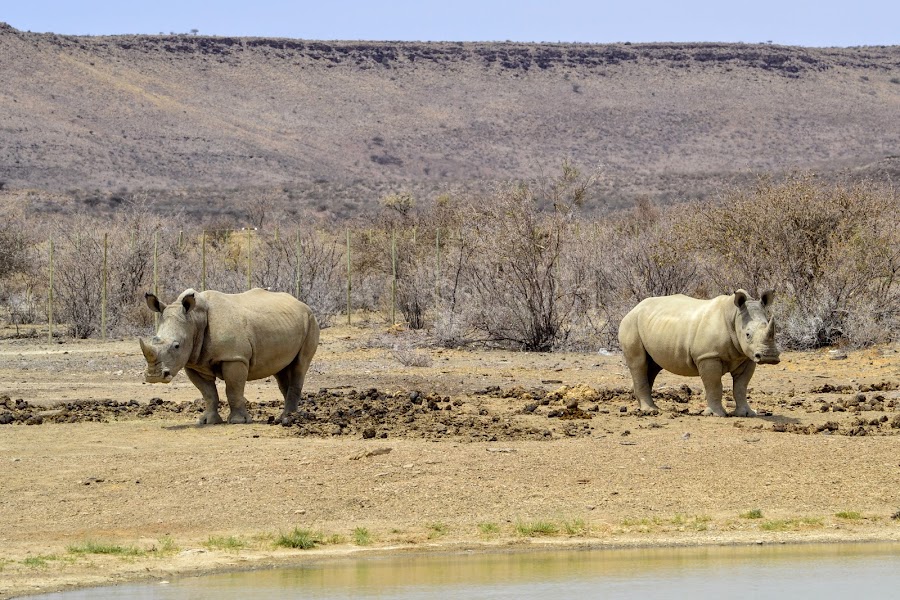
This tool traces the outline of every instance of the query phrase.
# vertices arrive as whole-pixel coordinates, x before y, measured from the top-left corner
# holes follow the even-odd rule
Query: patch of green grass
[[[484,522],[477,525],[479,532],[483,535],[495,535],[500,533],[500,527],[496,523],[488,522]]]
[[[752,509],[748,511],[740,514],[739,516],[744,519],[759,519],[763,518],[763,515],[761,509]]]
[[[158,540],[159,544],[150,551],[161,556],[174,554],[180,550],[172,537],[167,535]]]
[[[28,557],[21,561],[23,565],[35,568],[42,568],[47,567],[49,561],[55,561],[59,560],[59,557],[55,555],[36,555],[38,556]]]
[[[807,528],[813,528],[822,526],[822,519],[818,517],[802,517],[790,519],[779,519],[766,521],[760,524],[760,528],[765,531],[794,531]]]
[[[658,517],[647,518],[646,516],[642,518],[627,518],[622,521],[622,526],[627,527],[639,527],[648,528],[662,525],[663,521]]]
[[[427,525],[428,531],[428,539],[433,539],[441,537],[445,535],[449,532],[449,527],[445,524],[440,522],[436,522]]]
[[[123,546],[115,544],[103,543],[92,541],[87,541],[80,544],[74,544],[67,547],[68,552],[74,554],[89,554],[112,555],[132,557],[145,555],[146,551],[140,549],[133,546]]]
[[[220,550],[237,552],[246,546],[245,541],[238,537],[234,536],[210,536],[207,541],[203,543],[206,548],[212,550]]]
[[[846,520],[859,520],[863,518],[860,512],[853,511],[840,511],[834,515],[838,518]]]
[[[584,520],[579,518],[577,518],[571,521],[565,521],[563,524],[563,528],[567,535],[572,536],[584,536],[587,532],[587,526]]]
[[[516,533],[524,537],[550,536],[559,533],[559,528],[555,523],[544,521],[535,521],[537,522],[525,523],[517,523],[515,527]]]
[[[371,534],[367,528],[361,527],[356,527],[353,531],[353,536],[355,545],[364,546],[372,544],[372,538]]]
[[[322,542],[321,536],[312,532],[311,530],[296,527],[294,530],[286,534],[280,534],[275,541],[275,545],[279,547],[298,549],[311,549]]]

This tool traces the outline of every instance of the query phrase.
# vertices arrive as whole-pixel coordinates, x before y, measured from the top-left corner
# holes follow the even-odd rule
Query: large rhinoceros
[[[150,383],[169,383],[182,367],[191,381],[201,392],[207,406],[199,420],[200,424],[223,423],[218,411],[217,378],[225,380],[227,398],[230,409],[228,423],[250,423],[252,418],[247,411],[244,390],[246,381],[261,379],[274,375],[285,400],[285,408],[279,420],[297,409],[306,374],[319,342],[319,326],[309,307],[288,294],[255,289],[239,294],[227,294],[215,291],[198,292],[190,288],[181,293],[176,302],[165,307],[154,294],[144,294],[150,309],[161,314],[156,336],[149,340],[140,339],[140,345],[148,364],[144,379]]]
[[[622,319],[619,331],[619,340],[634,383],[634,393],[642,410],[651,412],[659,410],[651,398],[652,383],[662,369],[683,376],[700,376],[705,389],[707,406],[704,415],[727,416],[722,404],[722,376],[731,372],[736,406],[733,416],[756,416],[747,401],[747,388],[757,364],[778,364],[779,352],[775,342],[775,325],[770,310],[774,291],[763,292],[760,300],[753,300],[746,291],[739,289],[734,294],[703,300],[681,295],[648,298],[642,301]]]

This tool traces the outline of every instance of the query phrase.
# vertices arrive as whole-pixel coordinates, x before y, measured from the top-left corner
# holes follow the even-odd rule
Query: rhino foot
[[[198,421],[198,425],[209,425],[220,424],[224,422],[218,412],[214,411],[210,412],[204,412]]]
[[[660,414],[660,410],[655,406],[649,408],[642,408],[644,407],[639,408],[638,413],[639,415],[650,416],[655,416]]]
[[[232,410],[230,414],[228,419],[228,423],[233,424],[247,424],[252,423],[252,418],[248,412],[244,408],[239,410]]]
[[[715,409],[708,406],[702,413],[703,416],[708,416],[727,417],[728,415],[723,408],[719,407]]]
[[[757,417],[757,412],[748,406],[746,407],[737,408],[732,414],[732,416],[739,417]]]
[[[639,402],[639,410],[641,413],[652,414],[659,414],[659,408],[654,402],[650,401],[651,402]]]

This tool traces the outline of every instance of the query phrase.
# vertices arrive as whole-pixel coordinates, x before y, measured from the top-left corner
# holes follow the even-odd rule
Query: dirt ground
[[[252,568],[371,553],[561,545],[617,546],[900,540],[900,345],[846,352],[785,353],[781,365],[759,367],[751,384],[751,405],[760,412],[759,418],[704,418],[701,381],[662,373],[655,388],[661,415],[640,415],[630,395],[630,379],[619,354],[529,354],[499,351],[417,349],[415,335],[372,326],[326,328],[298,415],[285,423],[275,421],[282,405],[273,379],[247,385],[255,424],[196,427],[200,394],[181,373],[170,385],[142,383],[143,359],[135,340],[95,341],[0,339],[0,598],[138,579],[160,579],[225,569]],[[278,547],[278,538],[297,529],[318,542],[311,550]]]

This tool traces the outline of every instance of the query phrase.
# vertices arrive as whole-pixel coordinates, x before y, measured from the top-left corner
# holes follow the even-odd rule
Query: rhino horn
[[[769,339],[773,339],[775,334],[775,323],[774,319],[771,319],[768,324],[766,330],[766,337]]]
[[[144,356],[147,360],[149,362],[155,361],[156,358],[154,349],[151,345],[144,342],[143,338],[139,338],[140,347]]]

